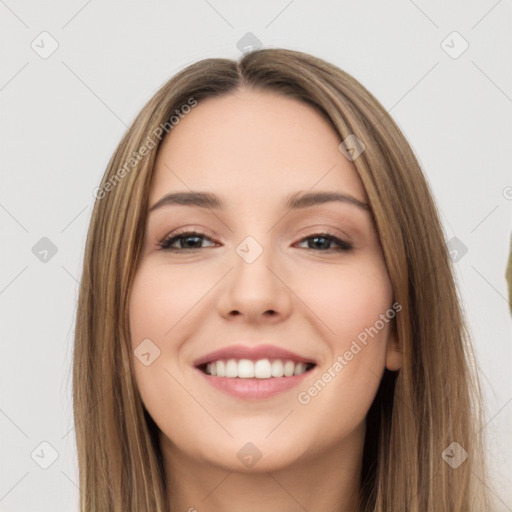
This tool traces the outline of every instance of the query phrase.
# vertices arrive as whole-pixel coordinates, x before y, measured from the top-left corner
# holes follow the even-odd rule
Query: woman
[[[409,144],[379,102],[351,76],[323,60],[291,50],[265,49],[246,54],[239,62],[210,58],[187,67],[163,86],[142,110],[114,153],[98,190],[87,241],[77,316],[74,359],[74,400],[82,510],[144,511],[264,511],[453,511],[486,510],[478,388],[468,336],[458,300],[446,245],[431,193]]]

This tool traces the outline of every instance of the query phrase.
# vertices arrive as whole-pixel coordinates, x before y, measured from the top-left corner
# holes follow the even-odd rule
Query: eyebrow
[[[307,192],[299,191],[292,194],[286,198],[285,208],[290,209],[301,209],[330,202],[341,202],[358,208],[366,211],[370,210],[369,205],[348,194],[328,191],[322,192]],[[149,209],[149,213],[165,206],[178,205],[193,206],[203,208],[219,210],[224,208],[224,203],[219,197],[212,193],[190,191],[192,192],[178,192],[166,194]]]

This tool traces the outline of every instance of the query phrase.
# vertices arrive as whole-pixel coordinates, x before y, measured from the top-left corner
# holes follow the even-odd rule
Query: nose
[[[233,268],[227,275],[222,286],[218,303],[218,311],[226,319],[232,321],[236,320],[254,323],[278,323],[288,318],[291,312],[293,293],[287,285],[287,277],[278,262],[274,251],[265,246],[262,253],[253,261],[245,259],[235,252],[233,259]]]

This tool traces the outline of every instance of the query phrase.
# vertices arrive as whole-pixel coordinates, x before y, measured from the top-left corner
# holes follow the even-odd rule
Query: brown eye
[[[349,251],[353,249],[353,247],[350,243],[346,242],[335,236],[327,233],[318,233],[302,239],[300,243],[308,242],[306,249],[313,250],[319,249],[321,253],[322,252],[334,251],[339,252]],[[333,248],[330,247],[333,243],[337,246]],[[312,241],[311,243],[308,241]]]
[[[162,240],[158,245],[164,250],[175,251],[180,251],[195,250],[205,248],[201,245],[203,239],[212,241],[202,233],[194,232],[183,232],[185,233],[175,234]],[[177,241],[178,243],[178,247],[173,247]]]

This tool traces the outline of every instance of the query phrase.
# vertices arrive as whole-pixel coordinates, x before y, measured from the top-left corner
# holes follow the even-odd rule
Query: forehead
[[[150,204],[154,204],[163,195],[174,190],[195,189],[208,190],[226,197],[229,203],[241,205],[256,201],[261,204],[277,200],[298,190],[329,189],[349,194],[364,202],[368,201],[365,190],[353,164],[338,149],[341,139],[323,117],[311,107],[297,100],[273,93],[243,89],[233,94],[203,100],[173,128],[161,145],[156,163],[150,195]]]

